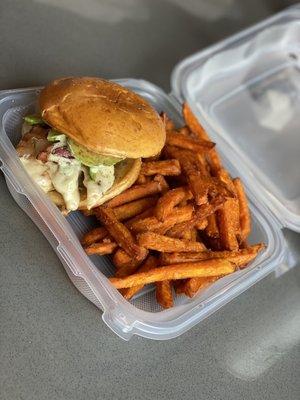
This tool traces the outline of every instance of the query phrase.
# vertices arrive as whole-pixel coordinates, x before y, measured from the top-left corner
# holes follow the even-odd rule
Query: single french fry
[[[130,256],[139,260],[145,258],[146,250],[136,244],[135,240],[125,225],[118,221],[112,208],[103,206],[99,206],[96,212],[97,218],[99,218],[102,223],[119,246]]]
[[[184,103],[182,111],[186,124],[192,132],[196,134],[200,139],[205,140],[210,140],[209,136],[205,130],[199,122],[191,110],[187,103]],[[208,161],[212,174],[214,177],[217,172],[222,166],[221,161],[216,149],[212,149],[207,156]]]
[[[195,296],[200,289],[203,289],[209,286],[214,282],[220,278],[220,277],[216,276],[214,277],[207,277],[195,278],[191,278],[186,281],[181,288],[181,291],[187,296],[191,298]]]
[[[141,213],[137,215],[136,216],[129,219],[125,222],[125,226],[126,225],[128,229],[131,229],[131,226],[137,221],[141,220],[145,218],[152,217],[154,213],[154,207],[150,207]]]
[[[147,272],[139,272],[123,278],[114,278],[116,277],[109,278],[110,282],[118,289],[152,283],[160,281],[170,280],[185,279],[193,277],[204,277],[225,275],[235,272],[235,267],[230,262],[223,260],[217,259],[215,260],[202,261],[191,263],[186,263],[170,265],[152,269]]]
[[[97,227],[86,233],[81,240],[81,244],[85,247],[97,242],[101,241],[103,239],[108,236],[108,231],[103,227]]]
[[[165,236],[152,232],[145,232],[138,235],[138,243],[143,247],[153,250],[164,252],[171,252],[178,251],[182,252],[201,251],[203,250],[204,246],[201,242],[193,242],[169,237]]]
[[[137,220],[127,225],[130,230],[135,233],[140,233],[149,231],[154,232],[160,233],[162,234],[169,230],[172,226],[178,223],[185,221],[189,221],[192,217],[194,209],[192,205],[186,205],[186,206],[174,208],[172,213],[162,222],[155,217],[154,216],[142,219]]]
[[[182,113],[186,124],[193,133],[197,135],[200,139],[205,140],[210,140],[209,136],[208,135],[205,130],[199,122],[197,118],[195,116],[186,101],[183,105],[182,109]]]
[[[239,208],[240,234],[240,239],[239,237],[240,242],[244,242],[246,240],[250,233],[251,229],[251,218],[248,204],[247,199],[242,182],[239,178],[235,178],[233,181],[236,191],[239,204]]]
[[[221,160],[215,148],[214,147],[207,155],[207,157],[208,163],[210,167],[210,171],[212,175],[212,176],[216,176],[217,172],[222,168],[222,165]]]
[[[161,306],[162,307],[166,309],[172,307],[173,305],[173,297],[171,281],[167,280],[168,281],[162,281],[156,282],[156,299],[157,301]]]
[[[234,206],[235,204],[234,199],[228,199],[223,206],[223,207],[216,212],[217,216],[217,220],[220,238],[220,243],[222,250],[238,250],[239,247],[236,234],[236,227],[235,218],[236,210]]]
[[[237,267],[242,267],[246,265],[256,257],[257,255],[265,246],[261,243],[254,245],[247,247],[249,248],[242,249],[235,251],[216,251],[204,250],[199,252],[195,252],[185,253],[187,252],[162,253],[160,257],[160,263],[164,265],[175,264],[187,262],[192,262],[204,260],[215,259],[224,259],[232,263]]]
[[[238,242],[240,242],[241,235],[240,216],[240,208],[238,199],[237,198],[235,199],[231,199],[233,204],[233,208],[232,213],[234,216],[235,231]]]
[[[144,218],[131,222],[133,223],[127,224],[127,225],[130,230],[136,234],[148,231],[154,231],[161,227],[162,223],[158,221],[156,217],[152,216]]]
[[[164,158],[171,159],[176,159],[180,162],[181,166],[181,170],[186,161],[187,162],[192,163],[194,168],[196,168],[197,163],[196,162],[196,153],[192,151],[185,149],[179,148],[175,146],[173,146],[166,144],[163,150],[163,154]]]
[[[156,217],[161,221],[165,220],[172,212],[175,206],[176,206],[184,200],[188,200],[192,198],[192,195],[189,189],[185,187],[181,187],[167,191],[164,195],[160,197],[158,201],[154,212]]]
[[[99,242],[97,243],[93,243],[87,247],[85,247],[85,250],[88,255],[103,255],[110,254],[117,248],[117,244],[114,242]]]
[[[157,202],[157,197],[153,196],[154,197],[148,197],[133,201],[129,203],[126,203],[120,206],[116,207],[113,208],[115,214],[117,219],[120,221],[126,220],[130,218],[134,217],[140,214],[144,211],[154,206]]]
[[[200,153],[196,153],[196,158],[195,163],[196,161],[197,168],[200,172],[202,176],[209,177],[210,175],[209,167],[206,159],[206,155]]]
[[[148,162],[144,162],[142,163],[141,172],[144,176],[149,176],[159,174],[166,176],[175,176],[180,175],[181,171],[180,165],[179,161],[175,159],[174,159],[169,160],[156,161]]]
[[[204,154],[202,153],[197,153],[196,156],[197,169],[200,171],[203,176],[216,176],[218,171],[222,168],[221,162],[218,154],[216,148],[213,148],[208,152]],[[207,140],[209,140],[209,137],[207,136]]]
[[[169,220],[162,222],[158,221],[155,217],[149,217],[132,224],[131,231],[137,234],[149,231],[150,232],[154,232],[162,234],[169,230],[170,227],[174,224],[173,220]]]
[[[116,207],[133,201],[141,198],[148,197],[153,195],[164,191],[167,187],[165,181],[158,178],[154,180],[141,185],[135,185],[126,190],[104,204],[110,207]]]
[[[238,198],[233,198],[235,199],[227,199],[231,205],[231,212],[233,223],[235,229],[235,233],[238,241],[240,240],[241,235],[240,216],[240,210]]]
[[[240,249],[240,258],[236,257],[237,258],[231,257],[231,260],[232,258],[234,264],[240,269],[242,269],[246,267],[249,263],[257,257],[258,253],[264,249],[265,249],[265,245],[264,243],[260,243],[256,245],[253,245],[243,248]],[[248,258],[247,255],[247,250],[248,252]],[[227,258],[230,259],[230,257]]]
[[[215,214],[210,214],[212,215],[207,216],[207,221],[208,223],[206,229],[205,227],[205,232],[208,237],[211,238],[219,238],[219,231],[217,223]]]
[[[169,145],[174,146],[193,151],[194,152],[198,152],[202,153],[210,151],[215,145],[216,144],[212,142],[207,140],[199,139],[194,139],[185,135],[185,134],[170,132],[171,131],[167,132],[166,143]]]
[[[138,272],[146,272],[158,266],[158,262],[157,258],[151,255],[149,255],[142,265],[139,267]],[[130,299],[141,290],[143,289],[144,285],[142,284],[143,285],[134,286],[129,288],[123,289],[122,295],[128,300]]]
[[[118,220],[122,221],[136,216],[137,215],[141,213],[145,210],[148,209],[156,204],[158,198],[157,196],[153,196],[151,197],[147,197],[136,200],[114,207],[114,211]],[[95,208],[91,210],[88,210],[89,215],[96,215],[96,212],[97,208]],[[87,215],[85,209],[83,214]]]
[[[235,196],[234,198],[231,198],[227,200],[227,204],[225,207],[225,211],[230,209],[230,220],[234,230],[235,230],[235,234],[237,238],[240,238],[241,233],[240,222],[240,218],[239,201],[237,197],[237,194],[234,183],[229,174],[224,168],[222,168],[218,171],[217,175],[218,179],[220,179]],[[223,243],[222,239],[221,241],[221,245]],[[225,241],[226,243],[226,238]]]

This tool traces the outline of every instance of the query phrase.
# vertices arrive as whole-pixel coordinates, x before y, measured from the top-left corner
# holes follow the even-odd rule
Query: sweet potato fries
[[[135,185],[106,203],[88,212],[96,217],[101,225],[86,233],[82,239],[82,243],[88,255],[97,255],[111,254],[116,269],[115,276],[109,279],[128,301],[148,284],[155,284],[157,302],[165,309],[173,306],[175,294],[191,297],[195,296],[199,290],[205,288],[224,276],[246,267],[264,247],[264,244],[247,245],[247,240],[251,230],[251,218],[244,188],[240,178],[233,179],[224,167],[213,143],[188,106],[184,103],[182,112],[185,122],[183,127],[176,128],[172,120],[165,113],[161,115],[166,127],[167,136],[165,147],[159,156],[143,160],[140,175]]]

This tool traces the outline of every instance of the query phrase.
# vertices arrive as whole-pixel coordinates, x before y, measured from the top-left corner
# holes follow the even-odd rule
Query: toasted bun
[[[52,82],[41,91],[39,101],[40,108],[43,119],[54,128],[70,137],[78,143],[93,151],[104,155],[128,158],[150,157],[159,153],[165,143],[165,128],[157,112],[142,98],[135,93],[115,83],[98,78],[86,77],[71,77],[58,79]]]
[[[131,186],[136,180],[139,174],[141,166],[141,159],[127,159],[115,165],[115,180],[113,185],[104,195],[94,207],[96,207],[104,203],[122,192]],[[59,192],[55,191],[48,192],[47,194],[51,199],[54,203],[62,209],[65,209],[65,204],[63,198]],[[86,193],[84,191],[81,195],[81,199],[80,204],[78,209],[83,210],[87,209],[86,197]]]

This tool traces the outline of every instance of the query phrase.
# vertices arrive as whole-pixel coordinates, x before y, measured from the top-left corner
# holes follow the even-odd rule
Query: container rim
[[[5,113],[0,112],[1,125],[0,144],[0,159],[2,163],[1,167],[7,179],[16,191],[28,199],[38,214],[48,227],[49,233],[56,239],[54,249],[59,255],[63,251],[66,256],[65,260],[73,275],[83,279],[101,305],[103,312],[102,319],[113,331],[125,340],[130,339],[133,334],[153,339],[168,339],[178,336],[183,333],[241,293],[273,270],[283,261],[286,250],[284,239],[282,234],[270,212],[263,204],[254,205],[250,197],[251,209],[260,223],[269,242],[268,246],[250,266],[238,275],[219,292],[211,295],[204,300],[196,297],[189,303],[178,306],[174,309],[153,313],[139,309],[125,300],[104,275],[95,266],[85,253],[69,223],[51,201],[33,182],[23,167],[12,144],[3,129],[2,120]],[[142,88],[154,93],[172,103],[176,109],[180,111],[180,105],[177,100],[171,98],[161,89],[147,81],[131,79],[116,79],[114,81],[134,87]],[[40,87],[20,89],[6,90],[0,92],[0,109],[4,100],[11,99],[15,93],[33,92],[38,93]]]

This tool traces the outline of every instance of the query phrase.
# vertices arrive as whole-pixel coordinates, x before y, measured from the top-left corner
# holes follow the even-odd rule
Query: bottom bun
[[[126,159],[115,165],[115,180],[113,185],[93,207],[94,208],[102,204],[116,196],[134,184],[139,174],[141,166],[141,159]],[[48,192],[47,194],[54,203],[60,208],[66,212],[65,203],[61,194],[54,190],[55,191]],[[81,210],[87,210],[86,197],[86,191],[82,191],[80,203],[78,209]]]

